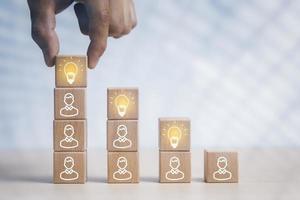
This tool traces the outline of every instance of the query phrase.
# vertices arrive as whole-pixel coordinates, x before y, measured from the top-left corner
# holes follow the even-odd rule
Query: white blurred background
[[[118,40],[110,39],[107,50],[95,70],[89,70],[87,107],[88,111],[88,146],[106,148],[106,88],[113,86],[121,87],[132,86],[140,87],[140,103],[139,136],[140,148],[158,148],[158,117],[179,116],[190,117],[192,124],[192,147],[300,147],[300,0],[250,0],[246,1],[228,0],[162,0],[135,0],[138,19],[138,25],[132,33]],[[44,63],[41,51],[31,39],[29,13],[26,1],[14,0],[1,0],[0,6],[0,149],[43,148],[52,148],[53,93],[54,83],[54,68],[47,68]],[[87,37],[80,34],[73,7],[57,16],[57,31],[59,35],[62,54],[85,54],[89,41]]]

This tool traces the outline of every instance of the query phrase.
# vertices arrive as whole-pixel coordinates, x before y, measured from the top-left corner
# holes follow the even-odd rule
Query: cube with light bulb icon
[[[112,120],[123,119],[138,119],[138,88],[108,88],[107,91],[107,115],[108,119]]]
[[[55,70],[55,79],[56,87],[58,88],[65,87],[63,88],[70,87],[86,87],[87,85],[87,57],[85,56],[65,56],[61,55],[56,57]]]
[[[189,151],[190,149],[190,127],[191,129],[190,120],[187,118],[159,118],[159,147],[161,151]]]

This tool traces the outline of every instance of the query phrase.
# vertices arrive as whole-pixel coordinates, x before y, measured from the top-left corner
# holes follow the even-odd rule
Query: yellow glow
[[[64,72],[67,79],[67,81],[69,84],[73,84],[75,81],[76,76],[77,74],[78,68],[76,64],[72,62],[69,62],[65,64],[64,67]]]
[[[115,99],[115,105],[117,109],[118,113],[121,117],[125,116],[125,114],[126,114],[129,103],[129,100],[127,96],[123,95],[118,95]]]
[[[176,126],[173,126],[169,128],[168,131],[168,138],[170,143],[172,147],[172,148],[176,148],[178,145],[182,135],[181,129],[180,128]]]

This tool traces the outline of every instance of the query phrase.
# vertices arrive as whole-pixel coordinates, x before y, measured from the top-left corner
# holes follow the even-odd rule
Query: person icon
[[[64,128],[64,132],[65,138],[60,141],[60,146],[61,148],[70,149],[78,147],[79,141],[74,138],[73,137],[73,136],[75,132],[74,133],[74,128],[71,124],[67,124]]]
[[[127,159],[124,157],[119,157],[117,161],[117,164],[118,170],[113,173],[113,179],[120,181],[130,180],[132,177],[132,173],[126,169],[128,164],[127,163]]]
[[[218,170],[213,173],[213,178],[218,181],[222,181],[229,180],[232,178],[232,173],[226,169],[226,168],[228,164],[227,158],[222,156],[217,158],[217,164]]]
[[[118,138],[113,141],[113,147],[120,149],[124,149],[129,148],[132,146],[132,141],[130,139],[126,138],[127,133],[128,134],[127,128],[128,127],[122,124],[117,127],[117,132]]]
[[[73,106],[74,100],[74,95],[71,93],[66,93],[64,96],[64,101],[65,105],[64,107],[60,109],[60,115],[64,117],[73,117],[78,115],[79,113],[78,109],[77,108]]]
[[[170,158],[169,165],[171,169],[165,174],[165,177],[167,180],[174,181],[180,180],[184,179],[184,173],[178,169],[180,166],[180,161],[178,157],[174,156]]]
[[[60,173],[60,178],[61,180],[70,181],[75,180],[79,178],[79,174],[74,169],[73,171],[74,163],[74,159],[71,157],[69,156],[64,159],[64,164],[65,170]]]

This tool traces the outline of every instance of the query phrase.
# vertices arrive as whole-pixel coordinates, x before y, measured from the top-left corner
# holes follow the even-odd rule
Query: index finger
[[[59,45],[58,38],[55,31],[55,21],[54,4],[48,1],[42,1],[28,0],[28,4],[30,9],[30,13],[32,26],[32,38],[38,45],[41,49],[43,53],[45,61],[48,66],[53,66],[54,64],[55,57],[58,53],[59,49]]]
[[[107,39],[109,30],[109,0],[86,0],[85,3],[89,19],[89,36],[91,41],[90,42],[87,53],[88,57],[88,64],[89,68],[94,68],[96,65],[99,59],[105,51],[107,43]]]

